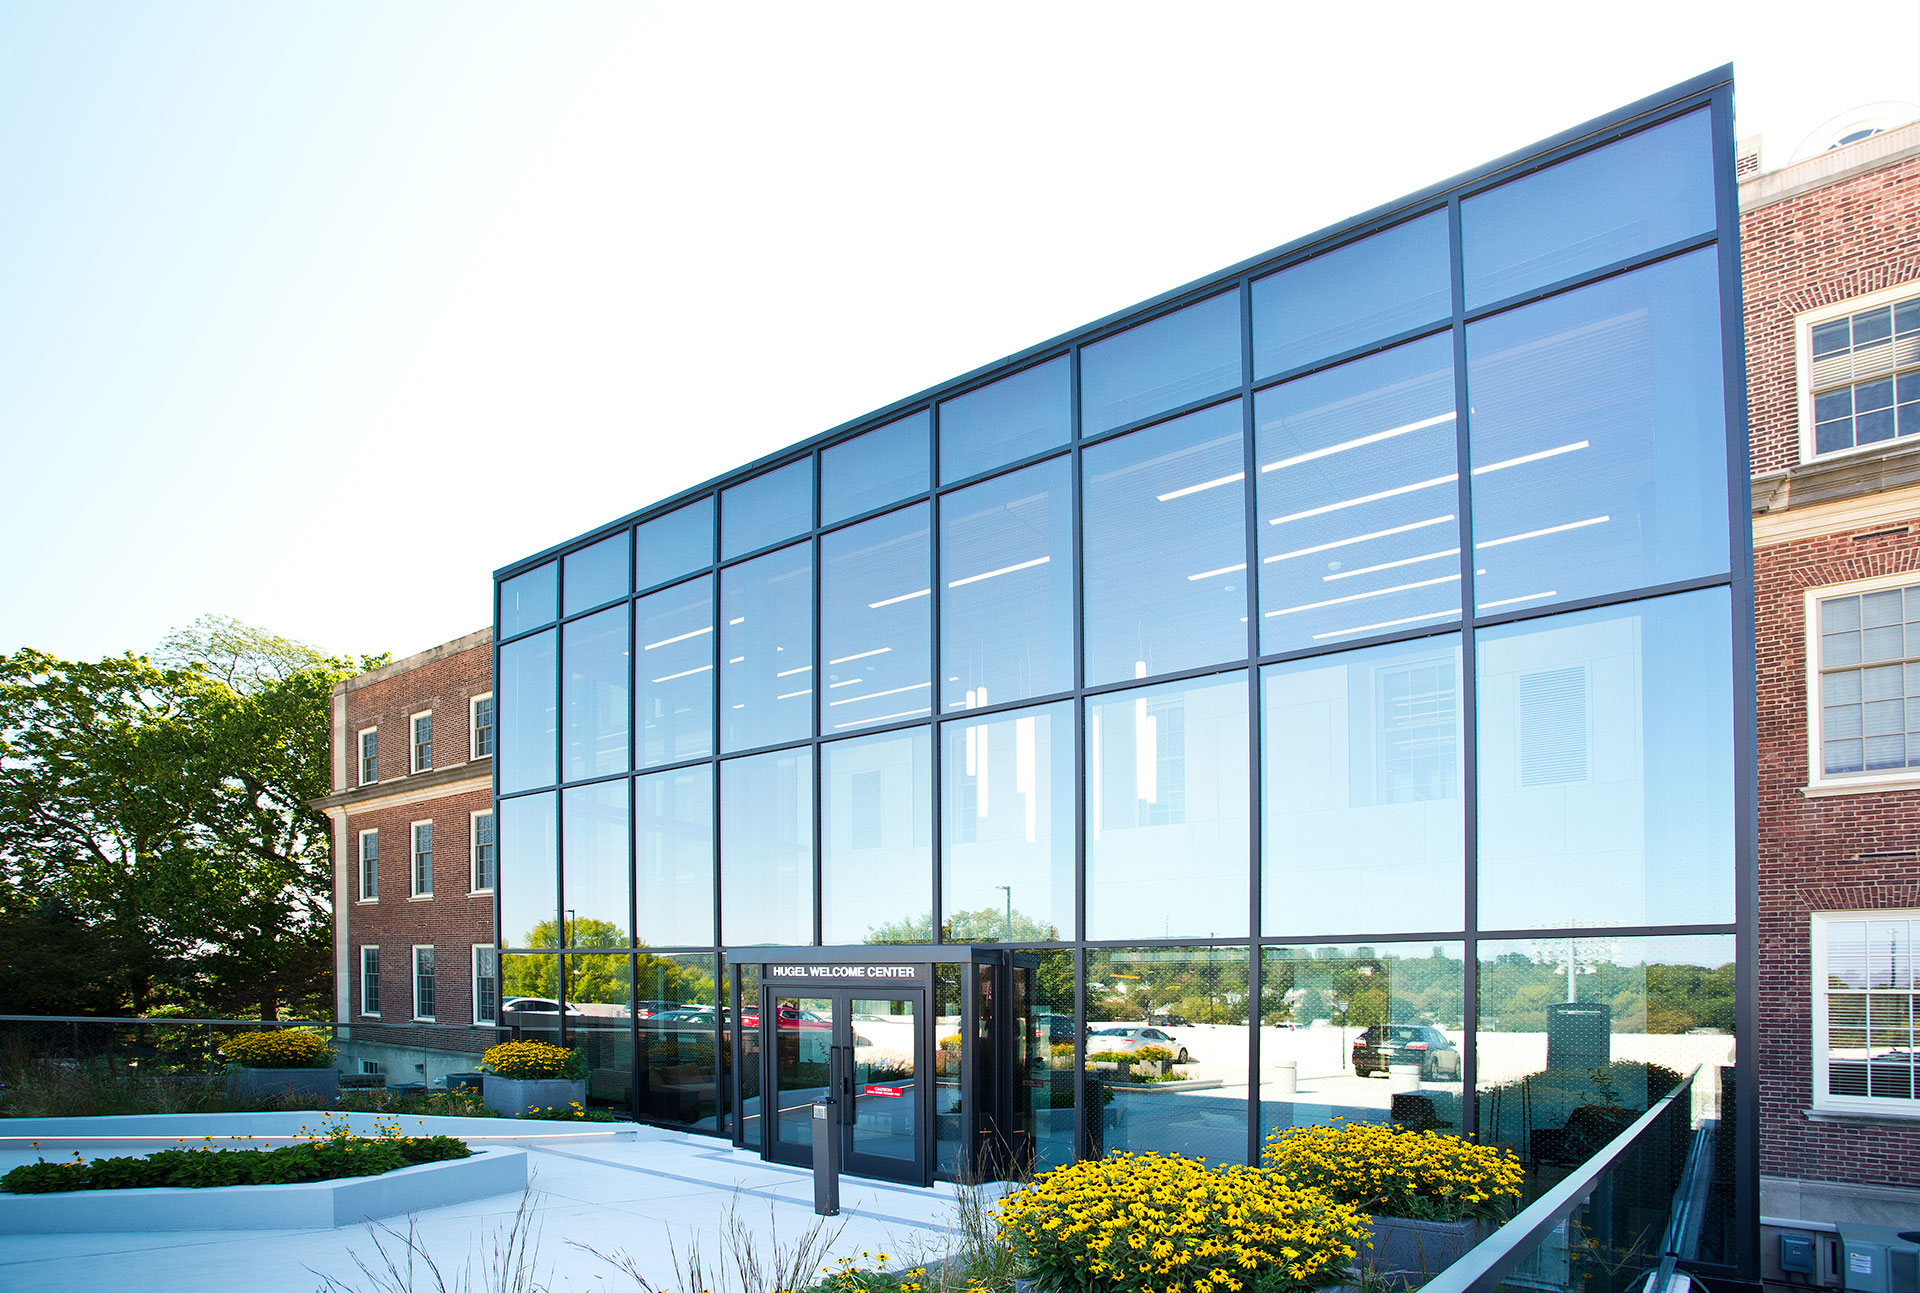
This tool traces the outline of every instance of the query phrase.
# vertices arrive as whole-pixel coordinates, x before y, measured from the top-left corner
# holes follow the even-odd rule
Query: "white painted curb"
[[[377,1176],[280,1185],[71,1191],[58,1193],[19,1195],[0,1192],[0,1234],[178,1231],[187,1230],[327,1229],[524,1190],[528,1179],[525,1150],[486,1147],[467,1159],[421,1164]]]

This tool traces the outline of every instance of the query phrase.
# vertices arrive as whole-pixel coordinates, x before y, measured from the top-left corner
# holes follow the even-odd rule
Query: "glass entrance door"
[[[922,1082],[926,1019],[924,993],[918,989],[848,989],[787,996],[770,988],[762,991],[761,1018],[771,1072],[765,1088],[776,1098],[775,1135],[766,1152],[775,1159],[802,1165],[811,1164],[812,1104],[831,1093],[845,1172],[918,1184],[927,1184],[929,1136]]]

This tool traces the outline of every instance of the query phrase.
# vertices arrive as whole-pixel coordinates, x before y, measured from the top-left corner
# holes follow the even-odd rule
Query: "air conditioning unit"
[[[1840,1273],[1844,1288],[1851,1293],[1920,1293],[1920,1229],[1901,1230],[1896,1227],[1842,1223],[1837,1227],[1840,1252]]]

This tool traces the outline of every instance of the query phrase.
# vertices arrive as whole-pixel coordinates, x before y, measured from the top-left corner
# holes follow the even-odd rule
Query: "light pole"
[[[1335,1005],[1340,1014],[1340,1043],[1339,1066],[1343,1071],[1347,1066],[1349,1059],[1346,1039],[1348,999],[1341,997],[1334,1000]]]
[[[1005,892],[1006,898],[1005,904],[1006,916],[1006,938],[1009,943],[1013,941],[1014,937],[1011,916],[1011,885],[1006,885],[993,886]]]

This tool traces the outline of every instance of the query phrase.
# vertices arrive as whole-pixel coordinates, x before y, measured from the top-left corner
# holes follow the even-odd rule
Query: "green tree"
[[[69,662],[27,648],[0,659],[0,889],[56,898],[109,950],[94,977],[111,983],[122,1007],[143,1013],[163,991],[201,1009],[276,1017],[283,1006],[325,1010],[330,997],[330,841],[326,818],[308,803],[329,793],[330,687],[386,658],[335,659],[234,621],[207,619],[169,638],[158,661],[129,654],[96,662]]]

